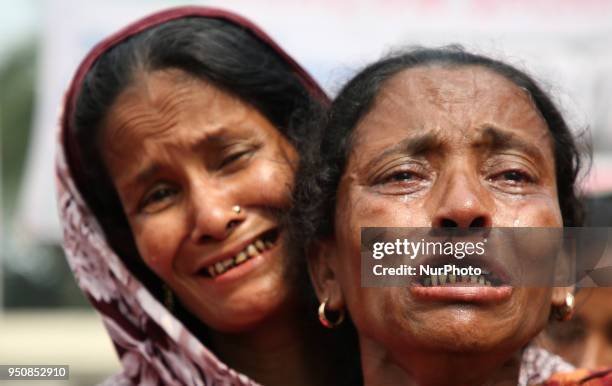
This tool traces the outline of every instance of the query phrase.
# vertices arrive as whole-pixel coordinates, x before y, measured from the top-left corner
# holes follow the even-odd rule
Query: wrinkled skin
[[[271,123],[253,107],[203,81],[195,79],[180,71],[171,69],[143,74],[117,98],[105,120],[101,144],[102,153],[121,200],[142,259],[173,291],[183,305],[203,322],[214,330],[232,332],[249,330],[278,314],[289,301],[290,291],[284,275],[285,259],[282,249],[282,232],[276,247],[236,276],[222,280],[213,280],[198,273],[203,264],[216,256],[236,250],[239,246],[254,240],[264,232],[279,226],[274,211],[287,209],[297,154],[295,150]],[[239,204],[243,210],[236,214],[231,208]]]
[[[552,143],[547,125],[526,92],[504,78],[484,68],[471,66],[449,68],[434,66],[408,69],[390,78],[381,89],[372,108],[359,122],[353,134],[353,145],[338,189],[334,237],[320,243],[317,256],[311,262],[311,273],[320,299],[329,298],[328,308],[332,310],[347,308],[359,332],[365,384],[416,384],[423,385],[516,383],[521,349],[545,326],[552,304],[560,304],[568,289],[514,288],[511,297],[503,302],[484,304],[465,302],[436,302],[416,300],[406,288],[362,288],[360,284],[360,227],[562,227],[562,217],[558,201]]]

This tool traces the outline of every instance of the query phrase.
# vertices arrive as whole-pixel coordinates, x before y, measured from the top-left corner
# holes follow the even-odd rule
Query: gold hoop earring
[[[563,305],[555,309],[555,316],[557,320],[562,321],[567,321],[571,319],[574,313],[575,303],[575,299],[574,295],[569,291],[566,295],[565,300]]]
[[[324,327],[332,329],[337,327],[343,322],[345,315],[344,310],[339,311],[339,315],[337,319],[332,322],[327,318],[325,309],[328,298],[327,298],[319,305],[318,312],[319,320]]]
[[[173,312],[174,306],[174,296],[172,291],[165,283],[163,286],[164,306],[171,312]]]
[[[242,210],[242,208],[238,205],[236,205],[232,207],[232,211],[237,214],[240,214]]]

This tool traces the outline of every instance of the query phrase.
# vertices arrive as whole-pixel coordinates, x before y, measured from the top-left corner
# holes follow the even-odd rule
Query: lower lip
[[[409,287],[410,292],[413,297],[418,300],[427,301],[454,302],[489,303],[496,303],[504,301],[510,298],[514,289],[508,286],[492,287],[477,285],[462,284],[454,286],[450,285],[444,286],[426,287],[419,285],[414,285]]]
[[[278,237],[272,248],[268,249],[253,257],[251,257],[240,265],[236,266],[220,275],[213,277],[215,278],[207,277],[203,277],[203,280],[217,284],[230,283],[243,278],[254,270],[263,265],[270,256],[270,254],[276,250],[279,239]]]

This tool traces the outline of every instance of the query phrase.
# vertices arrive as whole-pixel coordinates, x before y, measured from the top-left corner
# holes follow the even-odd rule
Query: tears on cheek
[[[526,198],[521,198],[509,203],[498,201],[496,203],[496,214],[493,222],[494,226],[515,227],[559,227],[563,226],[563,222],[560,209],[557,198],[543,195],[539,195]]]
[[[423,197],[410,197],[406,195],[385,195],[373,192],[367,187],[353,185],[342,195],[338,195],[337,222],[342,226],[352,226],[354,232],[360,233],[360,228],[369,226],[376,227],[431,227],[431,218],[423,204]]]

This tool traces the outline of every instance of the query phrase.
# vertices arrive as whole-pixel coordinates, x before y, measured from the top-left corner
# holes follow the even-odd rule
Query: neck
[[[459,385],[506,386],[518,384],[521,361],[521,351],[506,355],[450,353],[433,353],[422,350],[415,350],[416,352],[393,354],[368,338],[361,338],[360,343],[362,355],[362,363],[365,386],[385,385],[420,386]]]
[[[324,332],[314,321],[312,317],[306,317],[303,313],[309,310],[305,307],[290,309],[273,316],[248,332],[236,333],[229,333],[211,332],[210,338],[216,354],[230,367],[247,375],[259,383],[267,386],[286,385],[297,385],[331,384],[328,378],[332,372],[329,368],[330,354],[320,348],[326,346]]]

